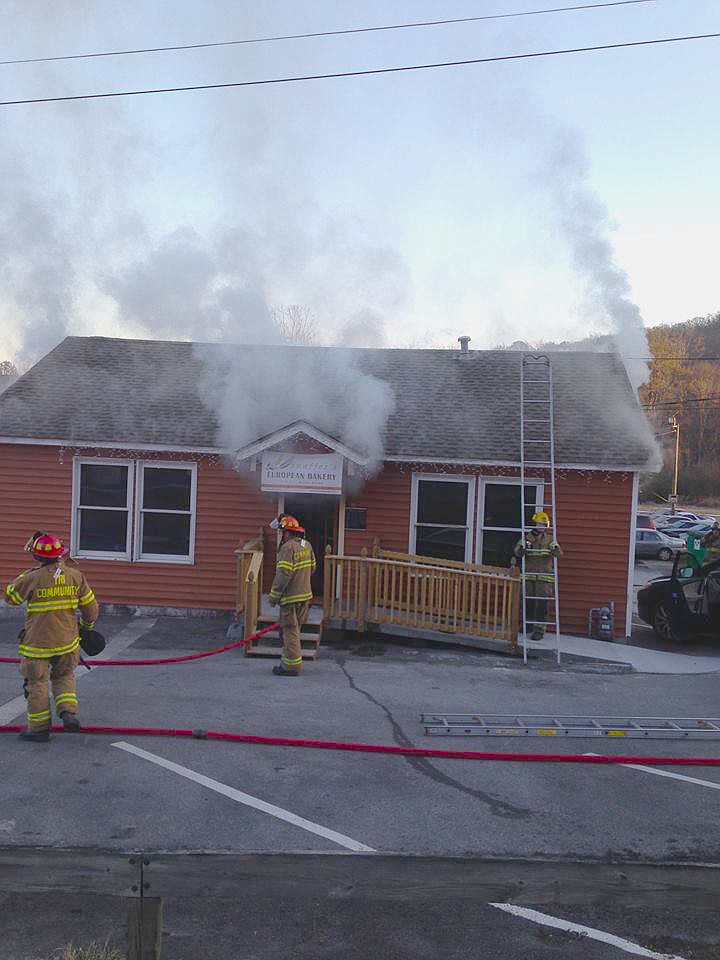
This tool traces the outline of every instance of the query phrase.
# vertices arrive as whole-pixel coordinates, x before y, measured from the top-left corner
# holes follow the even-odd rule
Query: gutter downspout
[[[632,630],[632,621],[634,598],[634,582],[635,548],[639,484],[639,473],[634,471],[633,476],[631,514],[630,519],[630,536],[628,562],[627,593],[627,600],[625,630],[625,637],[626,641],[631,638]]]

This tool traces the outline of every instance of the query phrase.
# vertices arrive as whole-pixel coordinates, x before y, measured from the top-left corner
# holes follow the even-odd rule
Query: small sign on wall
[[[283,493],[303,493],[323,495],[342,495],[343,458],[341,454],[300,454],[267,452],[262,455],[261,489],[266,492]]]

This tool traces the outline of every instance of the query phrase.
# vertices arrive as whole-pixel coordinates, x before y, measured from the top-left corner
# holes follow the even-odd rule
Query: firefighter
[[[80,726],[77,716],[78,702],[76,692],[75,670],[80,660],[80,631],[92,630],[100,610],[93,592],[79,568],[65,564],[68,552],[61,539],[51,534],[38,530],[25,545],[26,551],[31,552],[39,565],[22,573],[5,588],[5,599],[12,605],[28,604],[25,626],[19,635],[20,673],[24,680],[24,694],[27,700],[27,728],[19,735],[23,739],[36,742],[48,742],[51,716],[48,687],[50,681],[57,714],[67,732],[79,732]]]
[[[274,675],[285,677],[294,677],[300,674],[302,663],[300,634],[302,626],[307,618],[312,597],[311,577],[317,567],[312,545],[304,538],[305,530],[296,518],[287,514],[280,514],[269,526],[282,532],[277,559],[276,572],[269,596],[271,606],[280,605],[280,627],[283,644],[281,663],[273,668]]]
[[[700,545],[705,551],[705,555],[703,559],[703,563],[708,564],[720,559],[720,523],[715,522],[710,532],[701,538]]]
[[[513,550],[514,557],[518,559],[525,557],[524,587],[526,598],[527,623],[533,626],[531,640],[538,641],[543,639],[546,627],[548,603],[547,598],[550,594],[550,587],[554,582],[554,569],[553,558],[562,556],[562,551],[549,529],[550,519],[543,510],[533,514],[532,522],[535,526],[529,532],[524,540],[520,539]]]

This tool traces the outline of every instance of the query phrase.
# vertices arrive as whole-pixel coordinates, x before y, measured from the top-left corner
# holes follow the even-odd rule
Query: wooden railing
[[[517,574],[505,568],[488,568],[407,555],[407,560],[369,557],[365,551],[359,556],[341,556],[326,554],[324,581],[324,620],[350,621],[361,631],[368,624],[394,624],[419,629],[500,639],[516,646],[520,616],[520,580]]]
[[[248,542],[235,550],[237,561],[236,602],[236,618],[243,623],[243,638],[245,639],[256,632],[258,619],[261,611],[264,546],[261,534],[256,540]]]

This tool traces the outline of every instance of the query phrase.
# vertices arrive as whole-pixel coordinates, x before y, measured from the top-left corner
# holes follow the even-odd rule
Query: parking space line
[[[105,654],[111,653],[115,656],[133,643],[141,636],[150,630],[156,624],[156,619],[139,618],[131,624],[120,631],[107,645]],[[25,715],[26,707],[25,697],[21,695],[6,702],[0,706],[0,725],[8,725],[15,719]],[[80,665],[76,670],[76,677],[78,681],[93,670],[88,671],[84,666]]]
[[[676,773],[658,768],[639,764],[633,764],[627,763],[620,766],[637,770],[654,775],[681,781],[718,790],[720,790],[720,783],[717,783]],[[598,756],[594,753],[586,753],[585,756]]]
[[[117,741],[112,746],[139,757],[166,769],[224,796],[331,841],[353,852],[376,852],[373,848],[365,845],[347,836],[308,820],[282,808],[259,799],[199,773],[123,741]]]
[[[501,903],[489,903],[492,907],[541,925],[580,935],[613,946],[630,954],[655,960],[685,960],[675,955],[662,954],[645,948],[633,942],[606,932],[587,926],[570,922],[538,911],[513,904]]]

